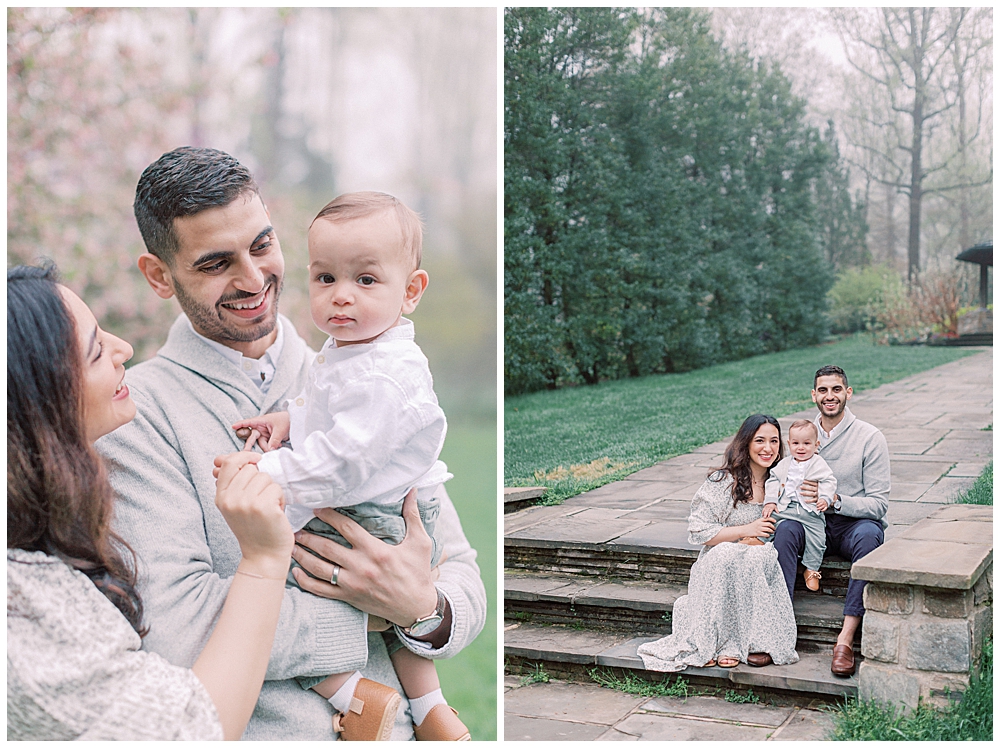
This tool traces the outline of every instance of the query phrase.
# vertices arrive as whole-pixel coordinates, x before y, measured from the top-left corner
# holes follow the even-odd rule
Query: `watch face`
[[[423,636],[432,632],[442,623],[442,616],[436,614],[417,622],[409,628],[409,635],[415,637]]]

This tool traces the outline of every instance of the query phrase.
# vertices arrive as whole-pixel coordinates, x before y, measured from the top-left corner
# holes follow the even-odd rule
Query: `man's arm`
[[[890,464],[888,447],[884,436],[880,431],[876,430],[865,442],[861,466],[861,477],[863,488],[863,494],[854,496],[845,495],[838,492],[837,497],[841,503],[836,513],[851,517],[881,520],[887,512],[890,489]]]
[[[347,548],[325,538],[303,531],[297,534],[298,542],[316,552],[321,558],[297,548],[293,555],[313,577],[296,570],[296,578],[303,588],[321,596],[350,601],[353,605],[401,626],[407,626],[434,609],[437,596],[435,588],[445,595],[451,618],[450,630],[423,637],[434,644],[402,636],[407,647],[421,655],[433,659],[453,656],[476,637],[485,623],[486,611],[485,590],[475,561],[476,553],[465,538],[457,513],[442,485],[435,494],[441,498],[441,512],[436,524],[435,535],[444,549],[436,581],[430,568],[431,542],[419,519],[414,493],[406,498],[403,511],[407,529],[406,538],[398,545],[389,545],[368,535],[352,520],[330,508],[317,510],[317,516],[338,530],[353,547]],[[327,582],[333,562],[341,567],[336,587]]]
[[[443,543],[444,562],[439,565],[440,575],[435,585],[445,596],[449,604],[451,616],[450,635],[436,648],[430,645],[405,636],[399,637],[405,646],[425,658],[436,659],[452,657],[473,641],[483,628],[487,614],[486,593],[476,561],[477,553],[469,544],[465,536],[457,513],[443,486],[439,490],[442,499],[436,534]],[[441,641],[435,637],[435,645]]]
[[[98,443],[108,462],[110,477],[118,498],[115,508],[115,529],[134,549],[139,559],[140,592],[149,630],[143,646],[179,665],[190,667],[207,642],[225,600],[240,555],[237,542],[215,506],[201,502],[190,472],[181,455],[180,440],[154,403],[133,392],[142,414]],[[286,589],[266,678],[272,680],[349,671],[363,666],[368,658],[365,614],[347,605],[315,597],[295,589]],[[209,466],[213,455],[205,454]]]

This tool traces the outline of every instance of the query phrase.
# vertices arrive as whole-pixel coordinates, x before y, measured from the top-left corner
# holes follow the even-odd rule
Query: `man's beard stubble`
[[[821,414],[826,417],[832,419],[836,418],[842,414],[846,408],[847,402],[846,400],[842,401],[838,401],[838,407],[836,411],[828,415],[823,409],[822,400],[817,406]]]
[[[253,327],[247,328],[235,328],[226,324],[218,307],[223,303],[230,303],[241,298],[249,298],[252,294],[241,297],[224,299],[217,302],[214,307],[205,306],[193,298],[175,278],[173,285],[174,293],[183,311],[197,331],[209,339],[222,343],[229,342],[254,342],[272,333],[277,325],[278,300],[283,287],[283,277],[279,283],[277,276],[273,275],[266,282],[274,287],[272,305],[268,312],[268,317]]]

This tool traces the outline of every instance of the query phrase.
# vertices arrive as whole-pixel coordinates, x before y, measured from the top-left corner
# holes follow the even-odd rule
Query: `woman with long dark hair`
[[[694,496],[689,520],[689,542],[704,546],[690,573],[688,592],[674,603],[671,636],[639,646],[638,652],[648,670],[672,672],[691,666],[734,667],[744,661],[752,665],[789,664],[799,660],[795,651],[796,627],[792,606],[773,545],[757,539],[773,533],[774,520],[761,518],[765,483],[771,468],[783,455],[779,422],[771,416],[756,414],[747,418],[726,450],[723,465],[711,473]]]
[[[54,267],[13,267],[7,273],[8,457],[7,653],[8,739],[236,739],[241,736],[255,704],[262,683],[278,617],[294,537],[282,510],[281,490],[251,464],[260,458],[247,453],[217,460],[217,505],[238,539],[243,557],[216,627],[191,670],[174,666],[156,655],[140,651],[143,626],[142,603],[136,591],[137,565],[130,548],[110,530],[114,497],[93,441],[133,419],[136,412],[123,377],[132,346],[102,330],[82,300],[58,282]]]

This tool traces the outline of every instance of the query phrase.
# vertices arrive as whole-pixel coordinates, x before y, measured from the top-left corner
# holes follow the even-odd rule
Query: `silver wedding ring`
[[[332,572],[330,580],[330,583],[335,586],[338,584],[338,579],[341,568],[338,564],[334,563]]]

